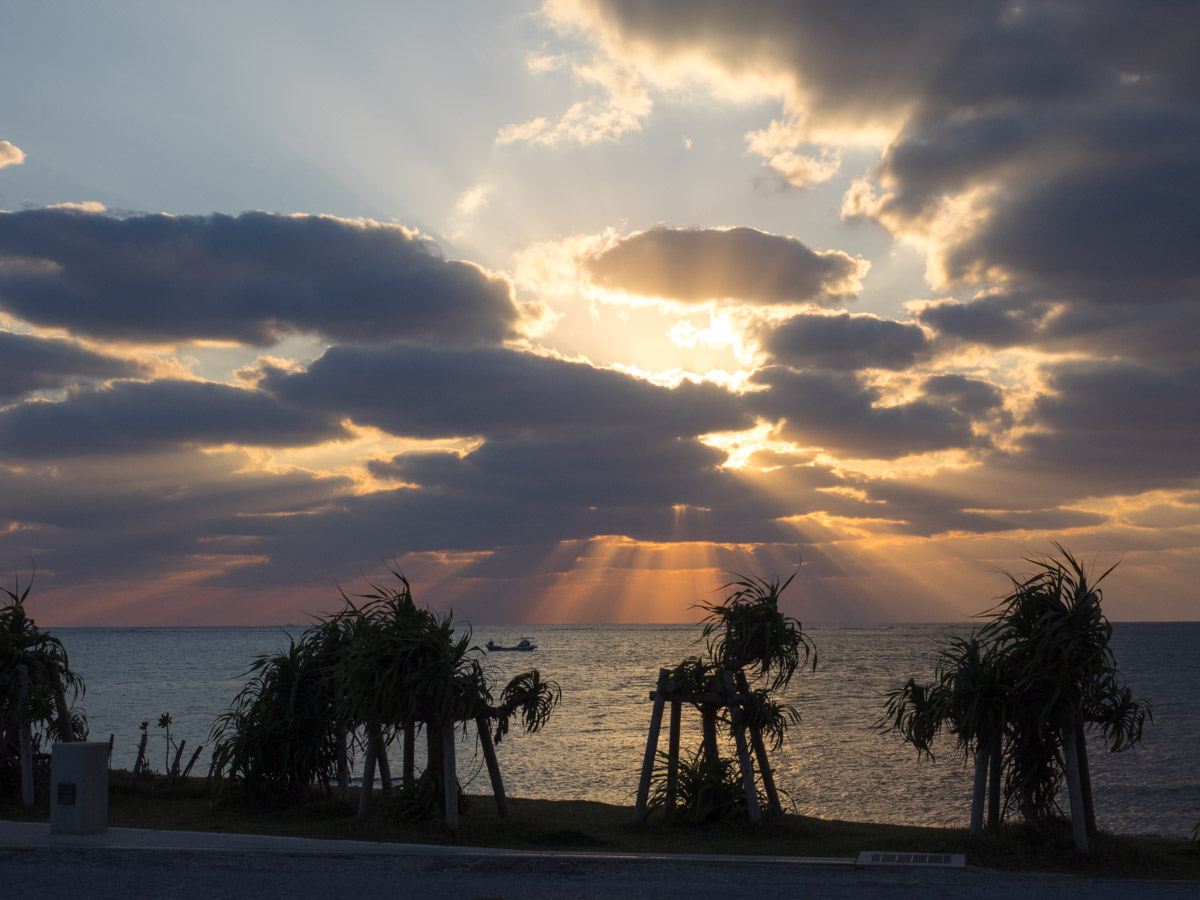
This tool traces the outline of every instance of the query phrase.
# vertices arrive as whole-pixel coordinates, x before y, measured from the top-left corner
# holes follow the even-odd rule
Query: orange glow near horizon
[[[737,553],[737,548],[703,542],[654,543],[637,541],[621,536],[601,536],[588,541],[564,542],[552,557],[556,571],[536,580],[543,586],[529,602],[528,623],[667,623],[696,621],[700,617],[692,607],[703,600],[728,579],[718,560],[718,548]]]

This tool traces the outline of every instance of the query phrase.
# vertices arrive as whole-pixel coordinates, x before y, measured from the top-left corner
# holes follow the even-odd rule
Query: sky
[[[302,623],[403,570],[418,601],[480,623],[693,622],[733,574],[787,579],[783,608],[806,623],[957,621],[984,611],[1058,542],[1106,578],[1104,608],[1112,620],[1200,619],[1200,70],[1200,6],[1148,0],[1035,3],[597,0],[394,2],[49,2],[0,9],[0,566],[23,585],[37,571],[28,609],[44,625],[186,625]]]

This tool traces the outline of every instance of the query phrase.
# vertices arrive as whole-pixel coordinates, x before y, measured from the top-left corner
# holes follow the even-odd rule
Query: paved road
[[[782,897],[831,898],[1050,898],[1057,900],[1119,900],[1147,896],[1163,900],[1200,898],[1200,883],[1093,880],[1061,875],[1016,875],[976,869],[857,868],[846,861],[813,862],[727,858],[625,856],[600,854],[497,852],[464,849],[113,829],[97,838],[69,838],[48,835],[48,827],[0,822],[0,883],[4,897],[127,900],[134,898],[289,898],[432,898],[436,900],[536,900],[540,898],[648,900],[654,898],[745,900]]]

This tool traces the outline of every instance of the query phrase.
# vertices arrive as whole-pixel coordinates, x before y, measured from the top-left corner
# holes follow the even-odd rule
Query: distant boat
[[[490,640],[486,643],[486,649],[491,652],[500,651],[532,651],[536,649],[536,645],[532,643],[527,639],[522,639],[517,645],[507,647],[499,645]]]

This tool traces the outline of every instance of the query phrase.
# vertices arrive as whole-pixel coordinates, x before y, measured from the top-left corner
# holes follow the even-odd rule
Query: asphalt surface
[[[347,898],[406,897],[454,900],[630,898],[716,898],[744,900],[780,897],[833,898],[1036,898],[1118,900],[1150,896],[1157,900],[1200,899],[1200,882],[1101,880],[1049,874],[1012,874],[974,868],[857,867],[853,860],[477,850],[468,848],[113,828],[98,836],[51,835],[47,824],[0,822],[0,897],[76,900],[154,898]]]

